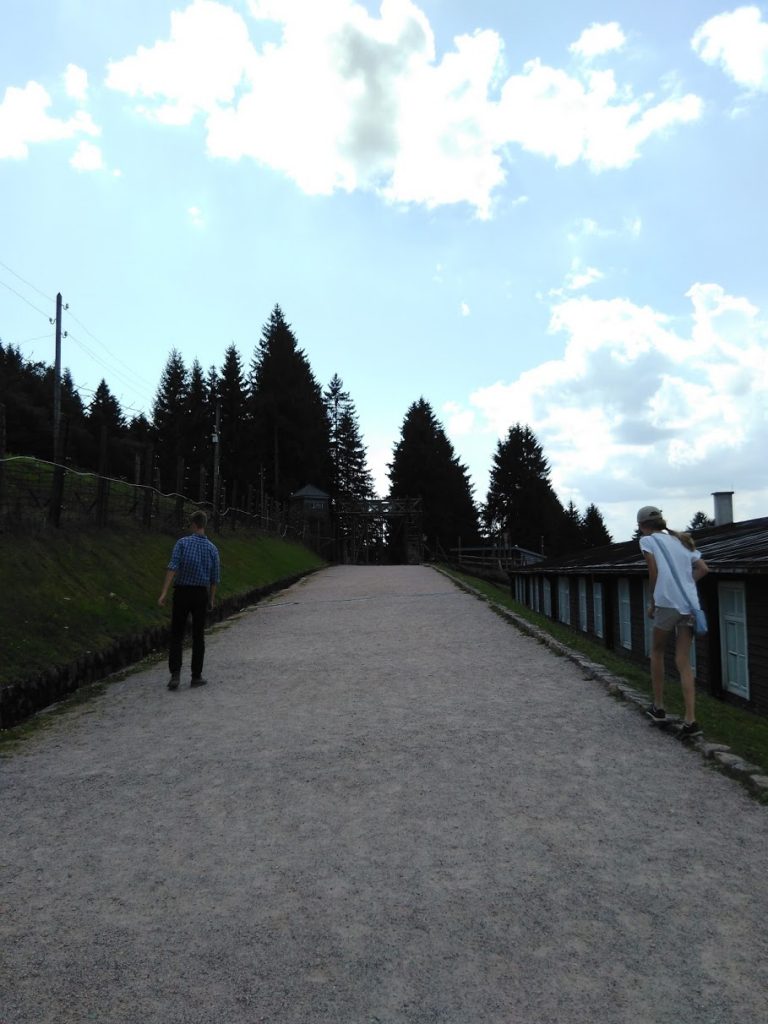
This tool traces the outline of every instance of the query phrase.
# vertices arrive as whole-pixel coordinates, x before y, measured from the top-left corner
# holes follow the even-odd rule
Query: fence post
[[[177,460],[176,485],[176,518],[178,527],[183,528],[184,512],[184,499],[183,495],[184,485],[185,465],[183,456],[179,456]]]
[[[205,466],[201,464],[200,469],[199,490],[198,501],[203,504],[206,500],[207,490],[207,474]]]
[[[59,528],[63,501],[65,468],[60,461],[65,457],[67,446],[69,421],[67,416],[63,418],[64,435],[62,444],[61,430],[59,430],[56,458],[53,473],[51,489],[51,494],[48,512],[48,518],[49,524]]]
[[[4,461],[6,453],[6,435],[5,412],[5,407],[3,403],[0,403],[0,513],[2,510],[2,503],[4,476],[4,472],[5,468]]]
[[[238,481],[236,480],[232,483],[231,498],[231,511],[232,509],[231,523],[233,531],[236,530],[238,513],[238,500],[239,496]]]
[[[107,465],[108,438],[106,425],[102,425],[100,433],[100,447],[97,489],[97,505],[96,522],[99,527],[105,526],[107,521],[107,498],[108,494]]]
[[[145,485],[143,509],[143,524],[145,528],[151,529],[153,496],[152,487],[152,479],[153,449],[152,445],[147,445],[145,450],[144,471],[144,481]]]

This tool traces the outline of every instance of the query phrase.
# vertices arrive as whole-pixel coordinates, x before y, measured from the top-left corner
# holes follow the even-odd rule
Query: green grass
[[[33,536],[0,535],[0,686],[51,666],[67,664],[84,653],[104,650],[118,637],[169,622],[170,608],[158,608],[157,600],[175,537],[130,529],[81,532],[55,531]],[[223,579],[217,595],[222,598],[243,593],[321,566],[324,562],[303,546],[274,538],[245,533],[212,538],[220,549]]]
[[[508,589],[443,566],[448,575],[464,582],[496,604],[509,609],[526,621],[540,628],[560,642],[627,681],[634,688],[651,696],[650,670],[629,662],[591,641],[533,611],[513,598]],[[735,754],[758,766],[768,775],[768,719],[727,704],[697,690],[696,716],[703,729],[707,742],[727,744]],[[674,679],[668,679],[665,689],[665,703],[670,713],[683,715],[683,703],[680,688]]]

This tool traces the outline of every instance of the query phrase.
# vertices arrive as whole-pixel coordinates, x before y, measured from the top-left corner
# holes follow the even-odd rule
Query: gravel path
[[[5,1024],[420,1024],[764,1024],[768,1017],[768,810],[581,673],[427,567],[335,568],[324,571],[238,617],[209,638],[206,662],[209,687],[168,693],[164,666],[143,670],[58,718],[0,762],[0,1023]]]

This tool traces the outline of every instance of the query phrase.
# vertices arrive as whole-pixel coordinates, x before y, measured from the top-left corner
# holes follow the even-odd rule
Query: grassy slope
[[[23,677],[37,670],[71,661],[84,652],[104,649],[117,637],[169,621],[169,607],[159,609],[157,600],[174,537],[138,532],[99,531],[79,534],[66,532],[27,537],[0,535],[0,685]],[[322,565],[323,561],[302,546],[272,538],[230,535],[214,539],[222,556],[221,598],[244,592]]]
[[[650,670],[634,664],[543,616],[532,611],[512,598],[508,589],[446,568],[448,573],[464,581],[495,603],[508,608],[529,622],[541,628],[559,641],[623,678],[637,690],[650,694]],[[735,754],[760,767],[768,775],[768,720],[699,692],[696,701],[696,718],[701,723],[707,742],[728,744]],[[668,680],[665,690],[665,705],[671,713],[682,715],[683,705],[680,687],[674,680]]]

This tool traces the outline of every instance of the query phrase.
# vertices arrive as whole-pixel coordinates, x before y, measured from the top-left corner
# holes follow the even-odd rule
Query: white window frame
[[[585,577],[578,577],[578,602],[579,628],[585,633],[588,628],[588,616],[587,593],[587,581]]]
[[[628,650],[632,650],[631,607],[631,599],[630,582],[628,578],[624,577],[618,580],[618,601],[619,623],[619,641],[621,646]]]
[[[594,631],[596,636],[603,638],[605,634],[604,615],[604,585],[600,580],[593,582],[593,599]]]
[[[570,581],[568,577],[562,576],[558,576],[558,621],[569,626],[571,622],[570,609]]]
[[[552,604],[551,581],[546,576],[543,580],[543,600],[544,614],[551,619],[552,616]]]
[[[719,625],[720,627],[722,684],[725,691],[748,700],[750,696],[746,594],[744,583],[734,581],[718,582]],[[728,596],[735,596],[739,607],[728,609]],[[734,640],[739,644],[735,649],[731,648]]]

